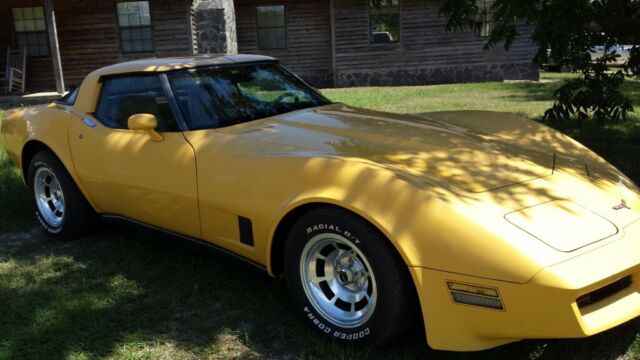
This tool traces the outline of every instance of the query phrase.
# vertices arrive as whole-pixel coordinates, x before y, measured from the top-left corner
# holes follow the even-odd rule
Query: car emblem
[[[631,209],[627,204],[625,200],[622,200],[620,204],[613,207],[613,209],[617,211],[619,210],[626,209],[631,210]]]

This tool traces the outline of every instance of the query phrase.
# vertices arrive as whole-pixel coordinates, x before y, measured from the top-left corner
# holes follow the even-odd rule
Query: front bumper
[[[543,269],[526,284],[519,284],[475,277],[416,267],[410,269],[418,290],[424,318],[428,343],[433,349],[463,351],[483,350],[523,339],[576,338],[591,336],[624,323],[640,315],[640,221],[626,228],[623,236],[579,256],[556,265]],[[454,303],[447,287],[447,280],[499,289],[505,309],[502,311]],[[628,276],[632,279],[631,284],[588,305],[579,306],[577,300],[582,297]]]

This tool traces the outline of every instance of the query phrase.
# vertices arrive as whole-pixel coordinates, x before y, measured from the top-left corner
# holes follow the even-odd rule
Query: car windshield
[[[329,104],[330,101],[308,86],[298,78],[276,64],[260,64],[223,68],[199,68],[180,71],[168,74],[169,82],[183,115],[191,130],[221,128],[302,109]]]

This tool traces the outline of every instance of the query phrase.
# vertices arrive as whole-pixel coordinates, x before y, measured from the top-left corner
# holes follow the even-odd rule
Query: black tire
[[[285,275],[289,290],[293,298],[295,305],[312,327],[328,337],[346,344],[376,346],[387,344],[403,333],[409,325],[413,323],[411,315],[415,310],[415,292],[406,266],[386,237],[368,222],[344,209],[329,207],[324,207],[308,211],[297,220],[289,233],[285,248]],[[372,281],[367,283],[367,287],[375,282],[376,301],[372,302],[374,308],[368,318],[363,317],[361,325],[356,322],[346,327],[342,326],[321,313],[307,294],[311,285],[307,285],[306,290],[303,281],[303,257],[308,258],[309,251],[304,249],[314,248],[313,242],[325,236],[347,239],[353,249],[350,253],[358,251],[356,258],[362,260],[359,255],[363,255],[373,274]],[[336,286],[337,282],[344,284],[339,275],[333,276],[332,285]],[[315,263],[315,269],[326,266],[321,264],[330,263],[328,256],[325,263]],[[337,292],[330,291],[328,295],[322,290],[328,300],[332,293],[341,299]],[[341,264],[331,268],[333,274],[337,274]],[[350,311],[357,311],[356,305],[352,303]],[[325,247],[320,253],[327,252]],[[319,247],[325,246],[320,242]]]
[[[32,157],[28,170],[28,184],[30,189],[36,217],[43,230],[54,238],[68,240],[78,238],[88,233],[95,223],[97,217],[91,206],[87,201],[62,163],[55,155],[48,151],[40,151]],[[36,175],[41,168],[43,173],[50,172],[55,178],[58,183],[63,196],[64,211],[62,212],[60,223],[51,223],[42,212],[38,204],[35,186],[35,179]]]

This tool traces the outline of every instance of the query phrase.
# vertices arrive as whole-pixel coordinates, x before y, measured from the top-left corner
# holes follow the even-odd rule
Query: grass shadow
[[[0,147],[0,233],[23,228],[30,223],[32,213],[28,197],[28,193],[22,182],[19,170],[10,163],[8,156],[4,150]]]

